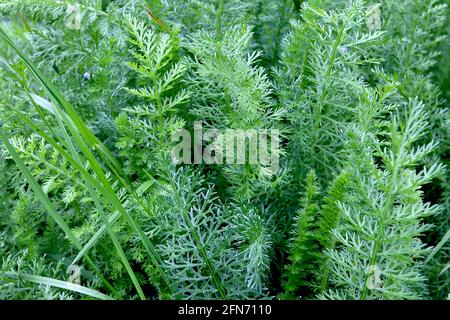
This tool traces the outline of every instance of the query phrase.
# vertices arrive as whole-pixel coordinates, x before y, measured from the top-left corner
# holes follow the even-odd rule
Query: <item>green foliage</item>
[[[172,182],[162,183],[154,189],[157,194],[149,195],[149,201],[153,204],[151,209],[156,215],[149,221],[158,243],[158,250],[163,260],[163,265],[172,284],[174,297],[194,299],[233,298],[251,298],[260,297],[263,292],[268,260],[263,254],[269,241],[264,236],[265,226],[255,213],[239,208],[221,205],[211,187],[202,187],[202,178],[198,174],[183,170],[179,170],[171,173],[166,179]]]
[[[295,298],[295,291],[307,285],[308,281],[308,277],[313,271],[316,266],[315,260],[317,259],[318,249],[317,237],[315,227],[320,210],[317,199],[319,194],[316,183],[314,172],[310,172],[307,177],[306,182],[306,189],[304,197],[302,200],[303,209],[299,211],[293,231],[294,237],[289,258],[291,262],[286,273],[287,279],[284,285],[285,291],[284,298]]]
[[[321,296],[336,299],[409,299],[425,298],[425,278],[421,273],[422,259],[429,250],[419,237],[430,227],[422,222],[423,218],[437,213],[438,207],[422,202],[420,187],[433,179],[441,169],[440,164],[417,171],[411,169],[436,147],[434,143],[415,148],[412,144],[423,135],[426,122],[422,104],[416,100],[410,102],[408,116],[404,119],[394,115],[388,143],[382,148],[376,138],[373,142],[374,154],[381,158],[381,166],[375,164],[373,156],[369,153],[361,153],[361,146],[368,142],[361,138],[362,133],[356,129],[350,133],[350,141],[349,148],[356,148],[353,152],[349,149],[349,169],[352,175],[351,193],[348,198],[339,203],[340,221],[332,231],[336,244],[334,249],[326,252],[330,260],[327,291]],[[347,269],[350,260],[352,264],[351,275]],[[360,163],[364,166],[355,165]],[[357,163],[355,157],[359,158]]]
[[[333,174],[335,166],[341,161],[339,152],[345,140],[342,133],[355,116],[357,101],[365,85],[361,69],[377,63],[378,59],[371,54],[371,48],[382,42],[382,32],[377,31],[371,32],[365,29],[365,7],[362,1],[355,1],[343,10],[326,12],[320,5],[320,1],[303,4],[301,20],[292,20],[291,30],[283,41],[282,67],[276,72],[280,87],[279,92],[281,103],[288,107],[290,125],[293,131],[290,145],[293,164],[295,177],[299,181],[304,181],[307,172],[312,169],[321,174],[319,178],[328,181]]]
[[[440,0],[327,1],[265,0],[154,0],[76,1],[0,0],[0,257],[0,299],[320,299],[446,299],[450,292],[450,203],[449,163],[450,128],[448,107],[448,7]],[[280,158],[276,168],[262,162],[252,163],[248,154],[242,163],[179,163],[173,153],[179,141],[174,138],[183,128],[192,134],[200,123],[204,129],[217,129],[216,146],[230,148],[249,147],[252,133],[279,129],[278,146],[269,153]],[[231,147],[222,134],[234,128],[248,135]],[[202,148],[190,140],[193,161]],[[75,281],[71,270],[81,271]]]

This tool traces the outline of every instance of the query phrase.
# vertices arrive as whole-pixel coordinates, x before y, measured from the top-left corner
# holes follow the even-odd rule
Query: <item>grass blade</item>
[[[21,273],[11,272],[7,272],[3,273],[0,273],[0,276],[5,276],[13,279],[24,280],[37,284],[46,285],[63,289],[75,292],[89,296],[97,299],[104,300],[113,300],[113,298],[98,291],[76,284],[47,277]]]
[[[34,178],[31,173],[23,162],[18,154],[10,143],[8,138],[0,126],[0,139],[5,146],[10,155],[11,156],[33,191],[36,195],[38,199],[53,219],[57,224],[64,232],[66,236],[71,242],[75,247],[81,250],[81,245],[72,232],[69,227],[61,216],[59,215],[51,202],[40,186]],[[119,295],[112,285],[102,276],[95,265],[89,257],[86,257],[88,262],[94,270],[100,277],[105,284],[114,294]]]

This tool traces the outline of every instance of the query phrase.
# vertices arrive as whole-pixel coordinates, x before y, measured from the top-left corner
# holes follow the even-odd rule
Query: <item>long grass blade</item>
[[[120,167],[117,162],[108,150],[90,131],[75,111],[73,107],[68,103],[54,86],[34,64],[18,49],[6,33],[0,27],[0,36],[16,53],[35,77],[39,81],[53,101],[53,104],[57,112],[56,117],[61,128],[64,132],[66,125],[72,135],[72,137],[76,142],[78,147],[89,162],[93,170],[107,192],[107,199],[125,218],[127,222],[136,233],[142,242],[152,262],[158,270],[163,281],[169,289],[170,284],[161,267],[162,261],[152,244],[139,225],[128,213],[123,207],[120,201],[106,176],[98,162],[92,153],[89,147],[97,150],[100,156],[124,186],[135,195],[137,195],[131,183],[125,179]],[[135,196],[138,202],[140,199]],[[70,143],[66,141],[70,148]]]
[[[449,241],[450,237],[450,228],[441,240],[434,248],[432,252],[430,254],[425,261],[425,264],[429,262],[444,245]]]
[[[443,269],[440,273],[439,276],[440,276],[446,272],[450,267],[450,261]]]
[[[66,236],[77,249],[81,250],[82,246],[76,238],[63,218],[59,215],[51,202],[40,186],[34,178],[31,173],[23,162],[18,154],[10,143],[8,138],[0,126],[0,139],[4,145],[28,183],[35,194],[46,210],[53,219],[57,224],[64,232]],[[114,288],[100,273],[95,265],[89,257],[86,257],[89,264],[100,277],[105,284],[115,295],[119,296],[118,292]]]
[[[94,298],[102,300],[113,300],[113,298],[107,295],[95,290],[76,284],[47,277],[40,276],[22,273],[10,272],[6,272],[4,273],[0,273],[0,276],[5,276],[13,279],[24,280],[34,283],[38,284],[51,286],[75,292]]]

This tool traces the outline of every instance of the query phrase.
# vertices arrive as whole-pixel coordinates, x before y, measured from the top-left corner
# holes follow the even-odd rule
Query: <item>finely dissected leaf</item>
[[[450,238],[450,229],[443,237],[440,241],[433,249],[433,250],[427,258],[424,263],[428,263],[436,254],[449,240]],[[445,270],[446,270],[448,266],[446,266]],[[444,272],[446,271],[441,271]]]
[[[46,89],[46,90],[55,102],[54,106],[57,108],[58,112],[57,118],[64,133],[66,125],[69,129],[73,137],[77,142],[77,146],[84,154],[103,184],[108,194],[108,199],[125,217],[128,221],[130,225],[138,234],[157,268],[160,268],[157,254],[154,249],[147,236],[145,236],[140,228],[128,213],[123,208],[118,198],[100,166],[87,146],[85,140],[95,149],[99,150],[101,155],[105,157],[109,164],[113,164],[118,167],[116,162],[109,152],[103,145],[89,130],[70,105],[38,69],[20,52],[2,29],[0,29],[0,35],[4,41],[10,45],[14,49],[37,79]],[[137,289],[141,298],[145,298],[139,284],[122,250],[118,241],[114,238],[113,233],[110,233],[121,258]],[[74,145],[72,147],[72,154],[76,153]],[[105,218],[106,229],[110,228]],[[71,139],[67,144],[71,147]],[[61,108],[56,107],[58,104]],[[63,112],[67,112],[68,116]],[[65,133],[68,138],[69,136]]]

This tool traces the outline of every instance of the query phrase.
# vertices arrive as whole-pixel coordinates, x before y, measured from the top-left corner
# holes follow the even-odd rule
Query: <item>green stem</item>
[[[221,298],[222,299],[226,299],[226,291],[220,279],[216,272],[213,264],[206,251],[205,247],[196,231],[195,231],[190,218],[189,217],[187,208],[185,207],[181,198],[177,191],[178,189],[173,180],[174,179],[170,179],[170,182],[175,194],[177,203],[179,207],[183,213],[183,217],[187,225],[194,240],[195,245],[207,268],[213,282]]]

